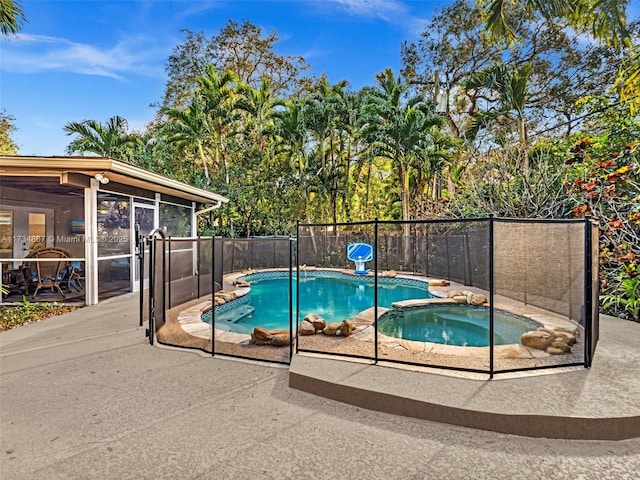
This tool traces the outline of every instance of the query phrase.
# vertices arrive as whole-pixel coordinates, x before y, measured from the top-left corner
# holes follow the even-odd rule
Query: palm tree
[[[303,125],[303,105],[301,101],[293,99],[284,102],[283,109],[274,112],[274,115],[277,141],[276,146],[277,152],[287,155],[291,168],[297,171],[298,180],[302,180],[308,168],[306,148],[306,131]]]
[[[254,142],[255,140],[261,149],[265,148],[268,140],[267,135],[274,133],[276,114],[279,108],[284,106],[284,101],[274,96],[270,80],[263,80],[257,89],[245,84],[239,85],[238,90],[239,96],[235,107],[246,115],[245,129],[252,133]]]
[[[128,132],[128,124],[126,120],[119,116],[114,116],[104,125],[94,120],[85,120],[81,122],[73,122],[67,123],[64,127],[64,131],[69,135],[79,135],[68,145],[66,150],[68,154],[81,153],[93,153],[97,155],[116,158],[131,159],[129,157],[132,149],[141,144],[141,138],[138,134]]]
[[[344,80],[332,85],[328,81],[326,76],[322,76],[312,87],[310,93],[306,98],[303,109],[303,123],[310,136],[310,146],[314,155],[309,159],[315,159],[316,163],[313,167],[312,180],[319,197],[327,199],[329,204],[323,214],[330,214],[334,222],[337,223],[337,205],[340,187],[340,181],[344,173],[340,159],[338,133],[339,129],[339,118],[336,100],[348,83]]]
[[[168,120],[161,128],[161,132],[166,138],[167,142],[171,143],[188,151],[193,151],[201,164],[206,181],[208,182],[210,178],[208,165],[209,161],[208,154],[208,143],[213,133],[213,129],[209,120],[209,116],[204,112],[203,103],[198,95],[192,97],[191,102],[185,109],[178,109],[166,108],[162,110]]]
[[[442,117],[436,114],[433,105],[424,101],[420,96],[404,99],[408,86],[399,78],[395,78],[391,68],[378,75],[378,88],[372,91],[365,108],[366,126],[364,132],[374,144],[374,149],[377,155],[389,159],[392,163],[402,203],[402,221],[410,220],[410,181],[412,172],[419,168],[425,157],[430,140],[429,129],[442,125]],[[409,223],[404,224],[404,235],[409,236]]]
[[[485,128],[496,122],[511,119],[516,122],[518,136],[521,167],[526,171],[528,167],[527,147],[528,143],[528,132],[525,111],[528,98],[528,83],[533,68],[529,63],[512,70],[502,64],[496,65],[472,75],[464,84],[465,89],[477,91],[487,91],[487,97],[496,105],[485,111],[474,112],[466,134],[467,138],[475,139],[480,129]]]
[[[2,35],[7,36],[10,34],[16,34],[20,29],[22,25],[26,20],[26,18],[22,9],[19,1],[15,0],[0,0],[0,31]]]
[[[232,132],[235,127],[236,113],[238,97],[237,91],[240,81],[235,73],[228,71],[218,74],[214,66],[209,64],[204,75],[198,79],[198,85],[195,94],[200,96],[203,102],[203,110],[208,117],[208,121],[211,129],[214,155],[214,164],[222,164],[225,177],[225,183],[230,184],[229,167],[225,149],[227,136]]]
[[[456,175],[455,171],[458,166],[453,164],[454,160],[456,159],[455,154],[461,142],[458,138],[442,132],[439,128],[434,126],[428,130],[430,141],[423,144],[418,160],[414,190],[429,193],[432,200],[438,200],[441,196],[441,182],[442,172],[448,167],[451,180]]]

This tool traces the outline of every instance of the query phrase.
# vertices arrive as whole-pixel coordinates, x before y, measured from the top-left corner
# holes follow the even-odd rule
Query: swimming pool
[[[235,301],[216,308],[215,316],[216,328],[239,333],[250,333],[257,326],[272,329],[289,329],[289,272],[262,272],[243,276],[242,280],[247,281],[252,286],[249,294]],[[308,313],[315,313],[323,317],[328,323],[340,322],[374,306],[374,281],[372,277],[358,276],[329,271],[301,272],[299,285],[300,293],[300,322]],[[433,297],[428,291],[428,284],[422,281],[402,278],[378,278],[378,306],[390,308],[392,303],[403,300]],[[210,324],[212,316],[210,311],[202,315],[202,320]],[[296,303],[295,278],[294,274],[293,293],[294,323]]]
[[[489,345],[489,308],[454,304],[441,305],[428,306],[393,310],[381,317],[378,326],[379,332],[392,337],[408,340],[437,343],[451,345],[480,347]],[[494,310],[494,345],[518,344],[522,334],[542,326],[535,321],[502,311]]]

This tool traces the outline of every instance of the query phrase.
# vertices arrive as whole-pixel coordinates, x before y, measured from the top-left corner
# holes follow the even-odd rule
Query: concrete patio
[[[290,369],[207,356],[201,353],[149,346],[137,318],[138,295],[131,294],[0,334],[0,473],[5,479],[130,478],[170,479],[349,478],[393,479],[522,478],[636,478],[640,467],[640,380],[636,372],[640,361],[640,325],[601,316],[601,336],[592,369],[497,380],[474,380],[319,358],[296,356]],[[547,436],[571,437],[571,421],[597,440],[570,440],[520,436],[460,426],[474,419],[480,423],[525,418],[524,428],[555,421]],[[457,425],[433,422],[433,415],[448,413]],[[616,437],[628,440],[603,440]]]

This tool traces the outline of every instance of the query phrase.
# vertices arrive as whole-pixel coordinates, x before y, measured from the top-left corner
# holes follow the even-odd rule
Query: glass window
[[[28,228],[29,250],[29,254],[46,246],[46,215],[43,213],[29,213],[28,215],[29,223]]]
[[[165,235],[173,237],[191,237],[191,224],[192,208],[164,203],[160,203],[159,210],[159,222],[161,228],[166,228]]]
[[[125,254],[129,254],[131,249],[130,244],[130,211],[131,211],[129,198],[111,193],[102,192],[98,192],[97,203],[97,212],[98,256],[109,256]]]
[[[13,239],[14,241],[13,232],[13,211],[0,211],[0,258],[9,258],[13,257]]]
[[[131,258],[123,257],[121,258],[98,260],[98,270],[99,300],[103,300],[110,297],[131,291],[130,276]]]

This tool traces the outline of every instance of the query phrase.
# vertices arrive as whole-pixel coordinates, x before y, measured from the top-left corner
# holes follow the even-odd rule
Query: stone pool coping
[[[526,305],[509,298],[494,295],[494,306],[498,310],[528,318],[547,328],[563,328],[578,332],[578,349],[583,339],[583,328],[576,322],[566,317],[530,305]],[[389,347],[418,352],[427,352],[436,354],[480,358],[485,358],[489,356],[490,347],[478,347],[445,345],[440,343],[405,340],[378,333],[378,340]],[[212,308],[212,301],[208,300],[185,309],[178,314],[178,324],[188,334],[195,337],[210,340],[212,327],[200,317]],[[477,288],[464,286],[451,282],[448,286],[429,286],[428,290],[436,298],[414,299],[393,303],[394,307],[407,308],[437,304],[458,304],[455,300],[446,297],[448,292],[462,289],[474,293],[486,295],[487,292]],[[518,344],[494,345],[494,357],[499,358],[512,358],[531,359],[549,357],[550,353]],[[372,307],[352,317],[356,328],[350,338],[365,342],[373,342],[375,336],[374,323],[375,309]],[[239,278],[250,274],[272,272],[289,272],[285,267],[277,269],[251,270],[227,274],[223,280],[224,292],[240,298],[250,293],[250,287],[235,285]],[[242,344],[250,341],[251,335],[227,331],[215,328],[215,337],[217,341]],[[426,282],[439,279],[398,272],[393,277]],[[301,267],[301,271],[331,271],[356,276],[352,270],[308,267]],[[378,307],[378,319],[390,309]],[[391,278],[387,272],[383,272],[382,277]]]

